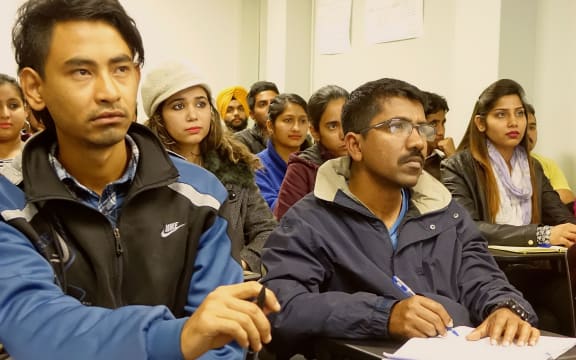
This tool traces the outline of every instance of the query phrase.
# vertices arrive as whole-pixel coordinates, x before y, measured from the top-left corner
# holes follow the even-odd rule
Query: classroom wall
[[[537,0],[536,46],[534,53],[535,59],[534,82],[534,102],[538,121],[539,137],[536,151],[557,161],[565,173],[574,191],[576,191],[576,148],[574,140],[576,136],[576,108],[573,103],[576,95],[576,21],[576,2],[572,0]]]
[[[376,44],[367,44],[364,38],[364,23],[363,19],[365,0],[354,0],[352,12],[351,50],[342,54],[332,55],[320,55],[315,50],[313,62],[312,88],[316,88],[333,82],[352,90],[364,82],[383,77],[390,77],[405,80],[423,89],[437,93],[447,98],[450,108],[448,116],[447,131],[459,141],[466,127],[475,99],[483,87],[497,78],[498,65],[500,0],[470,1],[448,0],[424,0],[424,32],[422,37],[408,40]]]
[[[556,160],[564,171],[573,190],[576,190],[576,160],[573,143],[576,126],[576,107],[571,106],[576,89],[576,42],[573,37],[576,32],[576,2],[572,0],[499,0],[472,1],[464,0],[424,0],[424,34],[420,38],[380,44],[367,44],[364,40],[363,12],[365,0],[353,0],[351,51],[335,55],[320,55],[314,49],[311,60],[312,70],[311,90],[329,83],[339,84],[351,90],[367,81],[382,77],[394,77],[408,81],[423,89],[435,92],[446,97],[451,108],[448,114],[447,133],[453,136],[457,145],[463,135],[477,97],[486,86],[501,77],[514,78],[525,87],[528,100],[535,104],[539,125],[539,138],[536,151]]]
[[[258,77],[259,66],[260,0],[165,0],[161,2],[154,0],[120,0],[126,10],[135,20],[143,38],[146,58],[143,73],[160,62],[169,58],[183,58],[195,63],[202,69],[215,97],[220,90],[231,85],[241,85],[248,88]],[[23,0],[2,0],[2,11],[0,11],[0,47],[2,51],[0,61],[0,71],[16,75],[16,66],[13,59],[10,33],[17,7]],[[140,121],[145,120],[145,115],[141,107],[138,112]]]

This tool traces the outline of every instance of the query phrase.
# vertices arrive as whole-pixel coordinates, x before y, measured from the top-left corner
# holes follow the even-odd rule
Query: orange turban
[[[249,115],[249,108],[247,102],[247,90],[240,86],[234,86],[222,90],[218,95],[216,99],[216,105],[219,112],[222,118],[224,118],[228,105],[234,97],[244,108],[247,118]]]

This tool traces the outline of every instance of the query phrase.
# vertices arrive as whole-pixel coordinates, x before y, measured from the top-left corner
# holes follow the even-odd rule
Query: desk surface
[[[394,353],[403,343],[403,341],[391,340],[362,340],[336,339],[326,338],[318,341],[317,352],[319,359],[343,359],[366,360],[382,360],[382,352]],[[560,360],[576,360],[576,346],[558,358]],[[540,334],[548,336],[555,336],[556,334],[544,331]]]
[[[563,259],[567,254],[564,252],[554,252],[532,253],[516,253],[508,251],[492,249],[489,249],[489,251],[494,257],[498,262],[516,262],[519,260],[522,262],[538,260]]]

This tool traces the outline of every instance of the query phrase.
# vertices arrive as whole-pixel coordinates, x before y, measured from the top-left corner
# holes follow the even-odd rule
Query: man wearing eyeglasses
[[[319,168],[314,191],[292,207],[281,220],[280,225],[270,236],[262,260],[268,271],[263,283],[278,294],[283,310],[271,317],[274,341],[270,349],[281,357],[297,352],[310,356],[315,337],[374,338],[403,338],[445,336],[452,326],[466,325],[475,328],[466,338],[472,341],[488,336],[493,343],[526,345],[536,343],[540,333],[534,326],[538,320],[531,306],[509,283],[488,252],[486,243],[465,210],[456,203],[441,183],[423,170],[427,142],[435,139],[435,128],[425,120],[423,92],[409,84],[395,79],[382,79],[364,84],[352,93],[342,112],[342,122],[349,156],[328,161]],[[407,285],[398,287],[392,276],[400,278]]]

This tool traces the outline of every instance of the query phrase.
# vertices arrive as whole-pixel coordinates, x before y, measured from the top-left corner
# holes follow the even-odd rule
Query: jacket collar
[[[23,151],[22,162],[23,184],[28,197],[31,201],[46,200],[50,198],[71,198],[70,194],[58,178],[48,160],[48,154],[51,146],[56,140],[56,134],[51,131],[45,131],[29,139]],[[145,126],[133,122],[128,132],[140,150],[140,160],[137,167],[136,173],[129,191],[129,195],[141,189],[175,180],[178,176],[178,171],[172,163],[160,142]]]
[[[350,175],[350,168],[351,160],[349,156],[345,156],[338,158],[326,161],[318,170],[314,191],[315,197],[322,200],[339,204],[359,211],[358,205],[362,207],[364,212],[368,210],[356,196],[349,189],[348,182]],[[422,214],[424,214],[446,208],[449,204],[452,198],[450,192],[436,179],[428,173],[423,171],[416,185],[410,189],[411,195],[410,199],[413,206]],[[344,195],[355,202],[355,206],[346,201],[343,201],[339,193]]]

